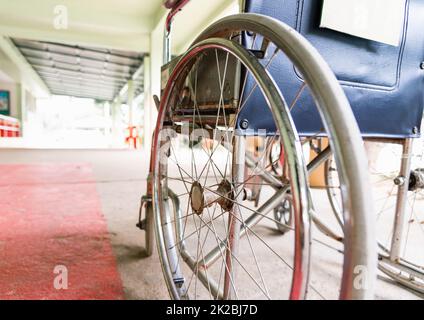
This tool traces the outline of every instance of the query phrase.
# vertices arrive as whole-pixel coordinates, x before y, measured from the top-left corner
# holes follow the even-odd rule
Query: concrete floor
[[[7,163],[15,163],[84,162],[92,164],[96,180],[96,186],[101,200],[103,212],[107,221],[113,247],[124,288],[126,299],[167,299],[168,295],[162,275],[159,261],[156,251],[151,258],[146,258],[144,250],[144,233],[135,227],[137,220],[140,197],[145,191],[148,161],[149,156],[139,151],[81,150],[42,150],[4,149],[0,152],[0,164]],[[424,297],[393,284],[391,280],[380,273],[377,288],[377,299],[420,299]],[[331,270],[338,259],[334,258],[333,251],[326,250],[318,249],[321,262],[327,270]],[[318,273],[318,276],[312,277],[317,289],[325,291],[325,283],[331,279],[320,278],[322,274]],[[331,274],[324,275],[331,278]],[[329,297],[333,296],[329,293]]]

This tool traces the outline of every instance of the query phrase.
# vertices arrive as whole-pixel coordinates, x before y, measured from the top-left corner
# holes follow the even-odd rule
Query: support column
[[[134,95],[135,89],[133,80],[129,80],[128,83],[128,87],[127,96],[128,94],[127,104],[129,108],[128,119],[128,127],[133,126],[134,122],[133,116],[134,110]]]
[[[119,145],[119,133],[118,122],[119,108],[120,110],[122,104],[121,99],[120,97],[117,97],[115,101],[112,104],[111,108],[112,126],[112,139],[114,147]]]
[[[112,121],[111,108],[111,104],[108,102],[103,102],[103,108],[104,118],[106,119],[105,123],[104,132],[105,137],[108,142],[109,147],[111,143],[110,143],[112,135]]]
[[[17,83],[15,89],[16,96],[15,101],[15,105],[16,111],[15,115],[18,120],[20,121],[21,125],[21,135],[25,137],[25,123],[27,120],[27,115],[26,104],[25,89],[21,83]],[[12,114],[13,117],[13,111],[11,114]]]
[[[151,146],[151,141],[153,129],[156,122],[152,115],[155,110],[154,104],[152,100],[151,75],[151,60],[150,56],[145,55],[143,63],[144,68],[143,87],[143,93],[144,97],[143,101],[144,113],[144,126],[143,146],[145,150],[149,151]]]
[[[401,250],[403,246],[401,245],[405,242],[404,235],[404,227],[406,220],[406,212],[408,200],[408,189],[410,176],[411,164],[411,154],[413,139],[409,138],[404,141],[402,148],[402,157],[400,174],[397,178],[398,182],[398,191],[397,195],[395,217],[393,229],[393,233],[391,245],[390,256],[390,260],[395,262],[399,262],[401,258],[402,254]]]

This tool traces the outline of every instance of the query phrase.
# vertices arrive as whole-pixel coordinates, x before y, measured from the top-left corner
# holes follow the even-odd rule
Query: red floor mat
[[[102,214],[93,174],[90,166],[86,164],[38,164],[36,165],[0,165],[0,299],[123,299],[123,289],[110,243],[106,222]],[[68,280],[68,289],[56,289],[64,286],[67,274],[61,266],[66,266]]]

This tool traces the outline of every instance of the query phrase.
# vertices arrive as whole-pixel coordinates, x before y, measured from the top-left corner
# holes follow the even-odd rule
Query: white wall
[[[25,135],[29,128],[28,126],[35,115],[36,111],[36,98],[33,92],[31,81],[20,69],[15,63],[11,61],[5,53],[0,48],[0,90],[6,90],[10,92],[10,116],[21,120],[21,125],[23,130],[22,134]]]
[[[19,116],[18,115],[17,110],[17,103],[16,88],[16,84],[14,83],[0,81],[0,90],[5,90],[10,92],[10,102],[11,112],[10,116],[15,117]]]

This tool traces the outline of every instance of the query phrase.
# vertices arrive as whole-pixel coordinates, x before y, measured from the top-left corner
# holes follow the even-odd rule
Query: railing
[[[19,120],[16,119],[11,117],[0,115],[0,138],[11,137],[20,137],[20,124]]]

